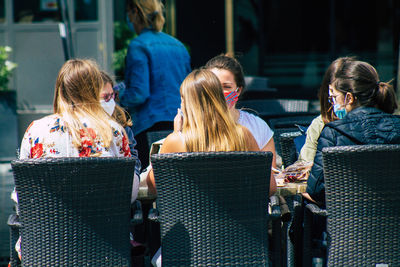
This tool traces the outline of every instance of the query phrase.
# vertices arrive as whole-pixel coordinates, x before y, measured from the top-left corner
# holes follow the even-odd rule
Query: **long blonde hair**
[[[100,92],[104,84],[99,70],[96,63],[90,60],[73,59],[66,61],[60,70],[56,82],[54,100],[53,104],[54,108],[54,112],[62,117],[71,136],[73,145],[77,148],[81,148],[81,137],[84,136],[94,141],[93,133],[89,132],[87,128],[82,121],[83,117],[101,138],[105,147],[109,147],[112,139],[112,128],[109,121],[112,118],[105,112],[100,103]]]
[[[201,69],[192,71],[185,79],[180,88],[180,92],[182,100],[183,123],[182,132],[184,136],[186,148],[188,152],[208,151],[243,151],[247,150],[246,140],[243,128],[235,122],[226,104],[219,79],[210,70]]]
[[[128,10],[132,10],[137,9],[140,22],[145,28],[149,28],[149,27],[158,32],[161,31],[164,25],[165,21],[163,14],[163,3],[159,0],[128,0],[127,5]]]

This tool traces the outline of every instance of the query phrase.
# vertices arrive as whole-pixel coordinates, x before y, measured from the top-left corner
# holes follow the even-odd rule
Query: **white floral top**
[[[114,121],[110,120],[109,121],[113,131],[113,138],[110,147],[105,147],[102,140],[84,119],[82,122],[87,131],[81,131],[81,138],[82,142],[80,147],[76,148],[72,143],[72,139],[61,116],[54,114],[32,122],[30,126],[28,127],[22,140],[20,152],[20,159],[31,158],[58,157],[131,157],[128,139],[123,133],[123,127]],[[87,132],[92,138],[87,138]]]

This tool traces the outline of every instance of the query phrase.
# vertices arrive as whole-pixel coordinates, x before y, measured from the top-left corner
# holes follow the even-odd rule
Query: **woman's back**
[[[378,109],[371,107],[359,107],[348,114],[344,119],[329,123],[326,126],[327,129],[323,131],[320,138],[321,146],[323,146],[325,140],[329,139],[335,145],[350,145],[373,144],[400,144],[400,117],[398,116],[386,113]]]
[[[175,131],[169,135],[165,140],[161,149],[160,153],[166,153],[189,152],[202,152],[200,151],[188,151],[187,146],[185,142],[185,137],[183,133]],[[248,129],[242,126],[238,125],[238,127],[242,128],[245,138],[245,150],[248,151],[259,151],[259,148],[253,136]]]
[[[79,147],[74,146],[70,135],[62,116],[54,114],[32,122],[26,131],[22,141],[20,155],[20,159],[29,158],[56,157],[115,157],[130,156],[129,144],[121,126],[111,119],[109,121],[113,134],[113,136],[109,147],[105,147],[102,138],[92,126],[89,121],[84,118],[81,119],[82,124],[86,126],[86,129],[81,131],[81,142]]]

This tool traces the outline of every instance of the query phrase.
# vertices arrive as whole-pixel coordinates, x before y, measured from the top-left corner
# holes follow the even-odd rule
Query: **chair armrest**
[[[269,216],[271,220],[281,219],[281,210],[279,198],[278,196],[271,196],[270,199],[270,212]]]
[[[19,216],[15,214],[11,214],[8,219],[7,223],[9,227],[16,228],[21,228],[21,224],[19,220]]]
[[[289,222],[291,219],[291,212],[284,197],[280,196],[279,197],[280,206],[281,212],[281,218],[282,222]]]
[[[158,223],[159,221],[159,212],[156,206],[156,204],[154,201],[153,206],[149,211],[148,215],[148,219],[149,221]]]
[[[313,203],[309,203],[304,207],[308,210],[314,215],[316,215],[326,217],[328,216],[327,210],[325,209],[320,208],[319,206]]]
[[[141,202],[139,200],[135,200],[132,204],[131,207],[132,213],[131,224],[133,225],[137,225],[143,223],[143,214]]]

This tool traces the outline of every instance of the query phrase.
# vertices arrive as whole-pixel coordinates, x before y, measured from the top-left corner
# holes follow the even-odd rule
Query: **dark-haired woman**
[[[305,143],[302,148],[300,152],[298,160],[300,161],[313,162],[316,153],[318,141],[320,135],[325,125],[326,124],[333,121],[338,119],[334,113],[332,104],[329,101],[329,86],[333,80],[339,65],[340,67],[344,62],[356,60],[351,57],[340,57],[331,63],[324,75],[320,88],[319,92],[320,110],[320,115],[314,119],[308,128],[306,134],[306,138]]]
[[[378,74],[374,67],[367,63],[360,61],[351,60],[342,62],[337,68],[334,78],[329,87],[329,100],[332,104],[334,113],[339,120],[328,123],[322,131],[318,142],[317,151],[307,185],[307,192],[311,198],[322,206],[325,206],[325,198],[324,177],[322,163],[322,149],[325,147],[366,144],[400,144],[400,118],[391,114],[397,109],[396,96],[392,86],[388,83],[380,81]]]

